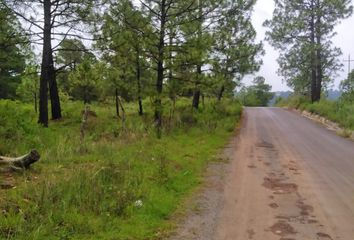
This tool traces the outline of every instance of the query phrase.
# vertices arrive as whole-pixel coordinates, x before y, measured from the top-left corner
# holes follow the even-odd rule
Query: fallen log
[[[32,150],[31,152],[27,154],[20,157],[15,158],[0,156],[0,165],[4,165],[9,167],[13,169],[13,170],[28,169],[32,164],[36,162],[40,159],[40,155],[36,150]]]

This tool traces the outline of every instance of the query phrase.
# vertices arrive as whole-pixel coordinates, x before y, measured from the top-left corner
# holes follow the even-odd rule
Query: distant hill
[[[274,96],[272,100],[269,102],[269,106],[274,106],[276,98],[280,97],[283,98],[287,99],[293,92],[289,91],[276,91],[278,92],[274,92]],[[326,92],[326,94],[327,98],[331,100],[337,100],[342,94],[339,90],[335,90],[331,89]]]
[[[275,102],[275,100],[279,97],[287,99],[292,93],[293,95],[293,92],[289,91],[276,91],[278,92],[274,92],[274,96],[272,100],[269,102],[269,106],[274,106]]]
[[[332,100],[336,100],[343,94],[338,90],[333,90],[331,89],[326,92],[327,96],[328,99]]]

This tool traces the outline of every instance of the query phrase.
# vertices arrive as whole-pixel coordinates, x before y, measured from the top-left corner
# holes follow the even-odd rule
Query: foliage
[[[151,63],[148,59],[148,39],[143,39],[140,31],[150,32],[150,28],[148,19],[144,18],[140,12],[135,9],[130,1],[120,1],[122,2],[110,6],[110,14],[104,15],[104,22],[102,26],[102,32],[103,38],[96,43],[96,48],[100,49],[103,53],[102,60],[106,65],[104,73],[106,80],[104,84],[104,96],[114,96],[116,91],[120,96],[129,101],[147,97],[154,91],[153,89]]]
[[[257,76],[253,81],[253,85],[252,85],[248,87],[243,87],[240,92],[238,97],[243,104],[243,105],[248,106],[268,106],[269,101],[273,98],[274,95],[271,91],[271,86],[265,83],[265,78],[261,76]]]
[[[306,94],[311,97],[312,101],[318,101],[322,93],[322,88],[331,82],[331,78],[341,69],[342,65],[338,59],[341,53],[340,49],[333,46],[331,39],[335,35],[334,28],[340,20],[349,17],[352,13],[352,7],[349,0],[309,0],[305,1],[301,0],[276,0],[275,9],[271,20],[265,22],[265,26],[269,27],[270,31],[267,32],[267,38],[274,47],[282,51],[278,61],[280,66],[279,73],[287,83],[289,87],[293,88],[297,94]]]
[[[39,74],[38,76],[39,71],[39,67],[35,65],[27,65],[27,66],[21,78],[21,83],[18,87],[16,91],[17,95],[19,96],[22,101],[29,102],[33,101],[36,102],[39,91]]]
[[[99,95],[99,87],[98,83],[100,79],[101,73],[100,71],[101,67],[99,63],[95,62],[90,58],[85,58],[69,76],[69,86],[71,95],[76,99],[80,99],[85,103],[89,103],[94,100],[97,100]]]
[[[349,75],[347,79],[343,80],[340,84],[340,88],[342,91],[342,98],[343,98],[349,101],[353,102],[354,100],[354,69]]]
[[[20,74],[24,71],[25,67],[25,61],[27,57],[28,51],[28,47],[26,38],[21,35],[22,28],[20,24],[12,13],[2,5],[2,1],[0,1],[0,98],[10,98],[14,99],[16,96],[16,87],[20,84],[21,80]]]
[[[216,94],[218,97],[222,97],[223,91],[230,93],[232,93],[237,85],[240,85],[240,82],[245,75],[258,71],[262,61],[257,58],[264,53],[262,43],[255,43],[256,32],[251,22],[251,12],[255,3],[255,0],[249,0],[247,1],[235,1],[231,2],[223,1],[224,7],[221,7],[221,13],[223,20],[219,22],[213,35],[215,43],[213,47],[213,72],[216,78],[219,77],[219,82],[217,82],[216,87],[218,90]]]
[[[83,62],[84,59],[91,59],[93,62],[96,58],[93,53],[90,52],[85,46],[81,40],[77,39],[64,39],[60,44],[57,53],[55,57],[55,61],[57,66],[57,78],[59,86],[61,90],[68,94],[70,93],[70,87],[69,76],[76,68],[79,64]]]

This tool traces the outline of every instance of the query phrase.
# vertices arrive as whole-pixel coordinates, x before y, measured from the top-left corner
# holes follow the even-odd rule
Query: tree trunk
[[[40,85],[39,104],[39,118],[38,123],[42,124],[43,126],[48,127],[48,85],[50,80],[53,76],[54,70],[52,53],[51,38],[51,3],[49,0],[45,0],[43,4],[44,6],[44,22],[43,45],[42,61],[41,68]]]
[[[218,97],[218,101],[220,102],[223,96],[223,94],[225,90],[225,86],[223,84],[219,92]]]
[[[161,138],[162,132],[162,102],[161,97],[163,89],[164,69],[163,63],[164,61],[165,40],[165,35],[166,13],[166,0],[162,0],[161,5],[160,31],[159,41],[158,48],[157,74],[157,80],[156,85],[157,95],[155,103],[155,120],[157,135],[158,138]]]
[[[83,98],[84,105],[89,104],[88,94],[87,89],[88,88],[84,87],[83,92],[84,93]]]
[[[316,96],[315,100],[318,101],[321,99],[322,87],[323,74],[322,65],[322,44],[321,40],[322,36],[321,31],[321,13],[317,12],[316,31],[316,54],[317,60],[316,58],[317,71],[316,90]],[[319,0],[317,0],[318,9],[320,4]]]
[[[120,118],[119,102],[118,90],[116,87],[115,92],[115,100],[116,114],[117,117]]]
[[[200,97],[201,93],[200,88],[200,79],[202,72],[202,59],[199,59],[199,63],[197,65],[197,76],[193,98],[192,106],[194,109],[198,109],[199,107]],[[202,33],[203,15],[201,1],[202,0],[198,0],[198,13],[199,19],[198,38],[198,44],[200,47],[200,42],[202,37]]]
[[[47,55],[45,58],[47,63],[45,65],[47,69],[47,78],[48,76],[47,82],[49,85],[49,89],[51,104],[51,114],[53,120],[59,119],[62,117],[61,113],[61,109],[58,89],[56,79],[56,74],[54,66],[53,53],[51,43],[52,35],[51,37],[52,27],[52,10],[51,8],[53,4],[51,0],[44,0],[44,14],[45,22],[44,33],[44,37],[48,41],[50,46],[42,53]]]
[[[53,63],[53,60],[52,61],[51,68],[52,74],[51,78],[49,82],[49,86],[51,103],[51,107],[52,119],[55,120],[60,119],[62,118],[61,111],[61,107],[60,102],[59,93],[56,80],[56,76]],[[53,59],[52,52],[51,53],[51,58]]]
[[[173,45],[173,38],[174,36],[173,29],[174,28],[170,27],[169,34],[169,70],[168,74],[169,92],[169,96],[172,101],[175,101],[176,97],[176,90],[175,85],[176,87],[173,77],[173,71],[172,67],[173,63],[173,53],[172,49]]]
[[[314,0],[312,0],[311,3],[312,14],[310,24],[310,31],[311,51],[311,101],[314,102],[316,101],[316,96],[317,82],[316,63],[316,54],[315,49],[316,45],[315,40],[315,27],[314,4]]]
[[[141,75],[140,58],[140,54],[139,47],[137,47],[136,50],[137,57],[136,62],[136,68],[137,80],[138,96],[139,114],[141,117],[143,114],[143,107],[142,103],[141,88]]]
[[[121,108],[122,114],[122,128],[125,129],[125,124],[126,118],[125,111],[122,100],[119,98],[119,95],[118,97],[119,101],[118,101]]]
[[[15,158],[6,157],[0,156],[0,165],[5,165],[11,168],[12,170],[27,169],[34,163],[38,161],[40,159],[40,155],[36,150],[32,150],[31,152],[23,156]]]
[[[197,68],[197,80],[195,84],[195,90],[194,90],[192,106],[194,109],[198,109],[199,107],[200,97],[201,93],[200,88],[200,82],[199,78],[200,78],[202,72],[201,71],[201,65],[198,65]]]
[[[200,97],[201,93],[199,89],[200,88],[196,88],[194,92],[193,98],[193,102],[192,104],[193,108],[198,109],[199,107]]]

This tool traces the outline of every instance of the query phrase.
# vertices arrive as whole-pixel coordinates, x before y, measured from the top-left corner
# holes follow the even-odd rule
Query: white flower
[[[134,206],[140,208],[144,205],[143,204],[142,200],[137,200],[136,202],[135,200]]]

